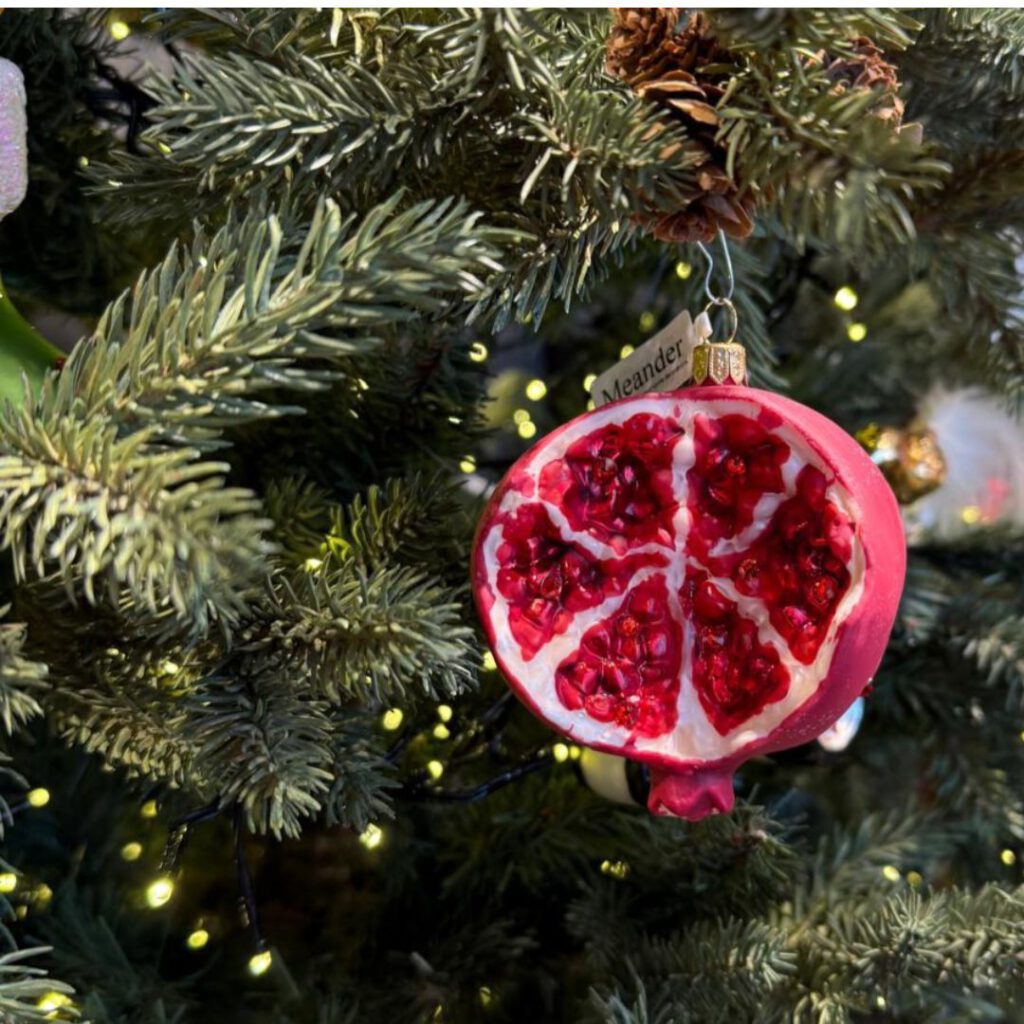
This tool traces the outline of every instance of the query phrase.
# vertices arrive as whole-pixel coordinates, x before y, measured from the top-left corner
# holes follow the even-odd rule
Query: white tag
[[[683,311],[666,326],[626,357],[597,377],[591,388],[591,395],[596,407],[627,397],[652,391],[668,391],[683,387],[692,377],[692,355],[694,347],[710,335],[712,328],[706,313],[701,313],[694,322],[687,311]]]

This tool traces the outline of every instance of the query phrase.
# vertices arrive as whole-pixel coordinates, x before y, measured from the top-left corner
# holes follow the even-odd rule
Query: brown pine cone
[[[685,127],[689,142],[668,148],[665,157],[679,153],[680,159],[696,178],[695,194],[683,208],[670,214],[653,211],[639,214],[637,220],[659,240],[672,242],[711,241],[720,229],[734,237],[745,237],[751,233],[753,202],[726,173],[726,151],[715,142],[719,121],[716,106],[723,93],[719,83],[728,73],[714,68],[733,60],[710,33],[708,20],[700,11],[689,15],[680,27],[681,9],[658,8],[654,9],[613,9],[613,23],[606,47],[606,72],[628,83],[639,96],[670,111]]]
[[[839,92],[844,92],[848,89],[877,89],[881,95],[879,102],[871,113],[885,121],[891,121],[896,128],[901,124],[905,106],[898,94],[900,85],[896,66],[885,60],[882,50],[866,37],[859,37],[851,41],[854,49],[854,55],[835,58],[827,67],[826,73],[835,84],[834,89]]]

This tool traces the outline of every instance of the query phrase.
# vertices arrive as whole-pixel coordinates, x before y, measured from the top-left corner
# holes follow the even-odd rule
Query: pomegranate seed
[[[694,610],[699,617],[711,621],[719,621],[729,613],[731,602],[709,581],[705,580],[698,586],[694,603]]]
[[[745,476],[748,468],[746,459],[742,456],[737,454],[732,454],[725,459],[724,464],[725,472],[730,476],[736,478],[740,478]]]

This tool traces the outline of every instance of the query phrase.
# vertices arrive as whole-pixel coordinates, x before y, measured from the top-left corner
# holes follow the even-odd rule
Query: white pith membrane
[[[740,594],[730,579],[718,576],[684,550],[690,529],[686,474],[695,461],[693,418],[738,415],[758,421],[764,410],[756,401],[686,398],[667,400],[664,396],[636,400],[594,412],[537,447],[515,468],[516,478],[536,481],[542,467],[563,457],[575,440],[643,413],[676,421],[683,432],[672,451],[672,479],[679,506],[673,519],[675,552],[656,542],[629,545],[628,554],[658,553],[669,557],[667,567],[642,567],[634,573],[624,591],[606,598],[600,605],[576,613],[569,628],[543,644],[533,657],[525,657],[509,625],[510,604],[496,586],[504,527],[502,519],[524,505],[541,503],[561,536],[599,559],[618,561],[623,556],[588,533],[572,529],[560,507],[542,499],[535,486],[531,495],[510,487],[491,511],[479,552],[483,567],[495,653],[509,678],[522,688],[538,714],[560,731],[582,743],[620,750],[629,757],[641,754],[653,760],[691,762],[724,759],[770,733],[811,698],[828,673],[840,629],[858,603],[863,591],[864,559],[859,530],[860,513],[855,501],[801,434],[788,424],[766,426],[767,431],[789,447],[789,455],[781,468],[784,492],[763,494],[754,509],[753,522],[734,537],[717,540],[710,549],[712,557],[747,549],[770,527],[772,516],[782,503],[796,494],[797,475],[807,464],[819,470],[828,482],[826,496],[853,526],[850,558],[845,564],[850,576],[849,587],[839,602],[813,663],[803,664],[792,655],[786,641],[770,623],[768,606],[759,598]],[[555,688],[557,666],[576,653],[587,630],[615,614],[638,584],[655,575],[666,580],[670,613],[684,631],[676,725],[658,736],[644,736],[627,727],[593,719],[585,709],[570,710],[562,701]],[[691,677],[694,628],[681,606],[679,595],[689,568],[707,572],[712,582],[737,606],[738,614],[756,624],[759,642],[774,649],[790,677],[787,693],[723,735],[709,721]]]

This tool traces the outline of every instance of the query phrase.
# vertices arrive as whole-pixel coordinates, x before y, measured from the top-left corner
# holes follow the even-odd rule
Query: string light
[[[631,344],[627,344],[622,346],[619,354],[622,359],[626,358],[635,351],[635,347]]]
[[[589,393],[597,378],[596,373],[589,373],[584,377],[583,386],[584,390]]]
[[[172,676],[177,674],[180,670],[180,666],[175,662],[169,659],[163,661],[161,665],[161,672],[166,675]]]
[[[860,322],[855,322],[848,325],[846,333],[848,338],[851,342],[858,343],[864,340],[867,335],[867,328],[865,324]]]
[[[374,823],[370,823],[359,835],[359,841],[366,849],[371,850],[378,848],[383,841],[384,835],[383,829],[378,825]]]
[[[39,997],[36,1004],[37,1008],[44,1013],[45,1019],[57,1019],[61,1010],[66,1009],[72,1006],[72,1000],[64,993],[56,991],[50,991]]]
[[[159,808],[156,800],[151,799],[146,801],[141,805],[139,813],[145,819],[152,819],[157,816]]]
[[[200,950],[207,946],[210,938],[209,932],[204,928],[200,926],[194,929],[187,937],[185,943],[188,949],[195,951]]]
[[[650,331],[654,326],[656,322],[655,314],[651,311],[644,311],[639,318],[639,327],[642,332]]]
[[[537,431],[536,425],[530,421],[526,421],[518,425],[518,432],[519,436],[524,439],[530,439],[536,435]]]
[[[474,455],[467,455],[459,462],[459,467],[462,472],[468,474],[475,472],[476,468],[476,461]]]
[[[513,414],[513,422],[517,425],[530,421],[531,417],[529,411],[525,409],[516,409]]]
[[[586,408],[589,412],[596,408],[596,404],[594,400],[590,399],[586,404]]]
[[[174,893],[174,882],[169,876],[164,875],[151,882],[146,890],[145,896],[147,905],[154,910],[160,908],[168,903]]]
[[[53,897],[53,891],[50,886],[45,883],[40,883],[32,893],[32,899],[42,907],[48,906]]]
[[[433,737],[439,740],[446,740],[450,738],[451,733],[447,726],[443,724],[437,724],[433,730]]]
[[[569,750],[570,758],[573,760],[579,760],[582,752],[580,747],[576,745],[570,745]]]
[[[323,560],[317,557],[312,556],[304,560],[303,567],[306,572],[313,573],[318,571],[323,566]]]
[[[15,873],[11,872],[2,872],[0,875],[0,893],[8,894],[14,891],[17,886],[17,877]]]
[[[620,880],[624,879],[628,876],[630,869],[628,863],[620,860],[616,861],[604,860],[600,866],[601,873]]]
[[[143,851],[142,844],[136,841],[130,841],[122,846],[120,853],[122,859],[128,862],[133,862],[139,859]]]
[[[248,962],[248,969],[251,975],[258,977],[266,973],[272,965],[273,960],[270,951],[264,950],[253,955]]]
[[[482,666],[485,671],[493,671],[497,669],[496,661],[491,651],[485,651],[482,657]],[[1022,732],[1022,742],[1024,742],[1024,732]]]
[[[437,714],[441,721],[447,723],[453,718],[454,711],[448,704],[441,704],[437,706]]]
[[[857,292],[850,285],[846,285],[839,288],[836,292],[833,300],[835,305],[840,309],[847,312],[851,311],[857,306],[859,299]]]
[[[84,169],[88,167],[90,163],[89,158],[85,155],[81,155],[78,159],[78,163],[79,167]]]
[[[555,743],[552,748],[552,755],[555,761],[559,763],[562,763],[568,760],[570,754],[568,745],[561,743]]]
[[[431,778],[435,781],[439,779],[443,774],[444,768],[443,763],[438,760],[431,760],[426,764],[426,769]]]
[[[475,362],[483,362],[487,357],[489,353],[486,345],[481,342],[477,341],[470,346],[469,353],[470,359]]]
[[[382,717],[382,724],[384,729],[390,731],[394,731],[401,727],[404,716],[403,711],[399,708],[393,708],[386,710]]]
[[[901,875],[899,870],[893,865],[887,865],[883,867],[882,872],[883,876],[890,882],[896,882],[900,880]]]
[[[120,19],[115,19],[110,22],[109,27],[110,34],[115,41],[124,41],[131,33],[131,29],[127,22]]]
[[[46,788],[38,787],[29,791],[26,796],[27,801],[32,808],[41,808],[47,805],[50,800],[50,793]]]
[[[1015,852],[1009,848],[1001,850],[1000,859],[1003,864],[1007,866],[1011,866],[1015,864],[1017,858]]]
[[[676,265],[675,270],[677,277],[682,280],[688,280],[692,274],[692,265],[684,261],[679,261]]]
[[[525,388],[525,395],[532,401],[540,401],[547,395],[547,387],[543,380],[537,379],[530,380]]]
[[[979,522],[981,518],[981,512],[979,507],[975,505],[967,505],[961,511],[961,518],[964,523],[968,525],[973,525]]]
[[[920,887],[923,881],[922,875],[916,871],[909,871],[906,877],[908,883],[911,887],[916,888]]]
[[[478,998],[481,1005],[485,1009],[490,1007],[494,1001],[493,993],[490,987],[486,986],[481,986],[478,991]]]

